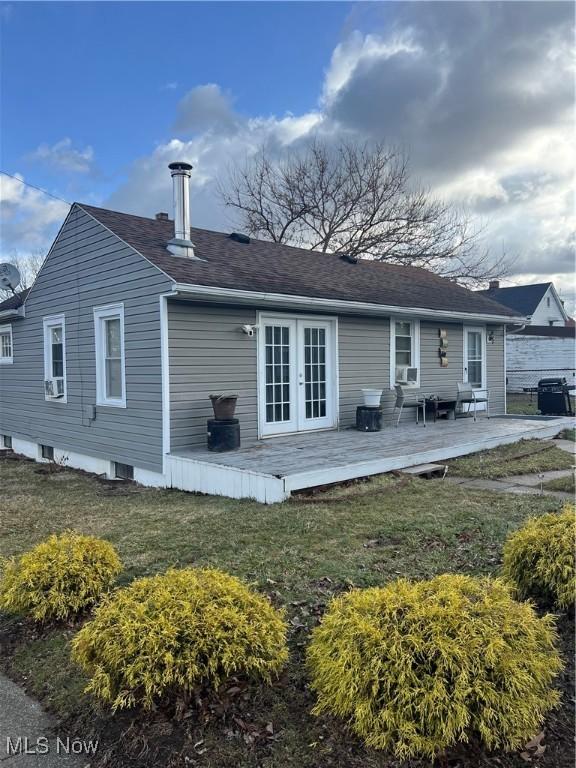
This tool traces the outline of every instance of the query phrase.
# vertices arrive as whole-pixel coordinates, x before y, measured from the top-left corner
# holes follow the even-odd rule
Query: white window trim
[[[44,379],[48,380],[53,378],[52,373],[52,352],[50,334],[52,328],[62,326],[63,367],[63,377],[64,393],[62,397],[56,398],[52,398],[45,394],[45,399],[50,402],[63,403],[67,403],[67,381],[66,342],[65,314],[47,316],[43,318],[43,333],[44,355]]]
[[[11,355],[4,357],[2,355],[1,345],[0,348],[0,364],[12,364],[14,357],[14,344],[13,337],[12,328],[11,324],[0,325],[0,334],[4,334],[8,333],[10,337],[10,341]]]
[[[415,383],[401,385],[415,389],[420,387],[421,370],[420,363],[420,320],[408,317],[392,316],[389,321],[390,325],[389,333],[390,341],[390,389],[394,389],[396,385],[396,379],[395,375],[396,363],[395,322],[410,322],[412,326],[412,360],[413,364],[409,367],[417,368],[417,379]]]
[[[118,303],[94,308],[93,307],[95,337],[96,375],[96,402],[97,406],[117,407],[126,408],[125,347],[124,324],[124,303]],[[112,318],[120,318],[120,326],[121,366],[122,398],[106,398],[106,374],[104,358],[104,337],[102,332],[103,321]]]

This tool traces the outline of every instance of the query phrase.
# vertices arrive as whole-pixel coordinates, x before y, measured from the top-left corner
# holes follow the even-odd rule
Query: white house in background
[[[516,311],[527,318],[529,325],[540,326],[564,326],[569,319],[562,302],[552,282],[501,288],[498,279],[489,282],[489,289],[480,292],[485,296]]]
[[[531,285],[501,288],[498,281],[491,281],[489,289],[481,292],[484,296],[507,306],[529,319],[525,326],[509,326],[506,341],[506,370],[508,391],[519,392],[536,387],[540,378],[563,377],[571,384],[576,384],[576,327],[569,323],[569,318],[552,282]]]

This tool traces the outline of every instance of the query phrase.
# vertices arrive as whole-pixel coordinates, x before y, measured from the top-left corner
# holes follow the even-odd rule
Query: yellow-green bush
[[[261,678],[268,682],[284,665],[288,656],[285,638],[286,628],[282,613],[273,608],[266,598],[252,591],[238,579],[215,569],[171,570],[164,574],[138,579],[126,588],[118,589],[96,609],[93,620],[86,624],[73,640],[72,658],[81,665],[91,678],[87,690],[111,705],[114,710],[140,704],[147,708],[168,694],[179,691],[190,692],[198,686],[217,687],[228,675],[239,674]]]
[[[561,513],[552,513],[529,519],[523,527],[509,536],[504,547],[504,576],[515,588],[520,599],[533,598],[566,609],[573,605],[576,595],[576,579],[574,553],[576,530],[575,510],[573,506],[567,505]]]
[[[402,758],[418,755],[431,757],[475,734],[489,748],[515,749],[537,732],[546,711],[557,704],[559,696],[550,684],[562,665],[556,649],[553,617],[538,618],[529,604],[514,602],[504,582],[461,575],[443,575],[428,581],[410,582],[402,579],[383,587],[352,591],[334,599],[313,635],[306,659],[312,686],[318,698],[313,714],[328,713],[345,718],[353,729],[371,747],[390,750]]]
[[[0,577],[0,609],[9,613],[26,614],[38,621],[50,619],[66,619],[92,606],[111,585],[122,569],[122,565],[114,547],[108,542],[94,537],[81,535],[72,531],[67,531],[59,535],[53,535],[18,558],[11,558],[2,562]]]

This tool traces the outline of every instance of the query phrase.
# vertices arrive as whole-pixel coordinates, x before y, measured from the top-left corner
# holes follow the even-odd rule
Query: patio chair
[[[466,413],[469,413],[471,404],[473,407],[473,419],[476,423],[476,405],[480,403],[486,403],[486,408],[487,418],[490,418],[489,407],[489,390],[481,390],[481,393],[474,389],[470,383],[465,382],[457,384],[457,393],[456,410],[458,410],[459,406],[467,405]]]
[[[401,385],[395,385],[396,399],[394,407],[393,415],[398,408],[398,417],[396,423],[396,427],[398,427],[404,408],[416,408],[416,423],[419,424],[419,409],[422,408],[423,420],[423,426],[426,427],[425,399],[422,397],[417,395],[407,396]]]

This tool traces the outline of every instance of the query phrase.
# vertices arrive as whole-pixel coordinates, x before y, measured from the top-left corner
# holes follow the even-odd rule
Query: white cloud
[[[94,157],[94,152],[92,146],[87,146],[83,148],[74,147],[72,140],[66,137],[51,146],[45,143],[41,144],[36,150],[29,155],[29,159],[39,161],[57,170],[66,172],[77,173],[88,173],[92,168]]]
[[[15,252],[24,255],[39,251],[46,251],[52,238],[70,209],[68,204],[48,197],[40,191],[26,186],[16,179],[0,175],[0,217],[2,232],[3,259]],[[18,178],[24,180],[23,176],[17,174]]]
[[[569,292],[573,262],[574,202],[573,94],[570,87],[574,68],[571,40],[571,14],[562,4],[410,3],[393,5],[396,16],[384,31],[353,32],[335,48],[318,91],[317,109],[298,114],[244,116],[234,109],[232,97],[214,83],[196,86],[179,101],[173,134],[129,167],[126,181],[102,202],[109,207],[146,215],[171,208],[171,180],[166,165],[178,158],[192,162],[192,220],[194,225],[224,230],[233,225],[215,195],[215,181],[232,164],[250,157],[264,143],[275,153],[290,153],[315,134],[384,140],[407,145],[415,174],[441,195],[468,209],[485,226],[486,238],[498,255],[503,250],[517,256],[515,282],[542,281],[555,275],[561,289]],[[53,146],[38,148],[46,161],[85,167],[94,161],[91,147],[76,151],[67,138]]]

